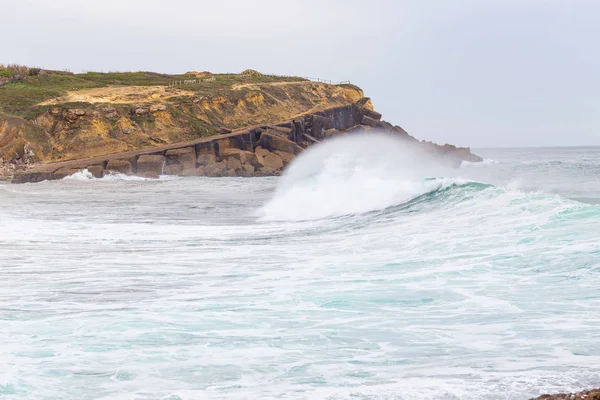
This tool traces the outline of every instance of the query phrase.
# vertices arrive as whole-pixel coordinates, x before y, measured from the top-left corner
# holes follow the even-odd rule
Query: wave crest
[[[409,142],[384,134],[371,133],[366,135],[355,135],[334,139],[312,147],[296,158],[283,175],[273,197],[260,211],[260,217],[264,220],[284,220],[293,221],[310,220],[354,214],[358,214],[383,209],[407,202],[426,193],[437,190],[448,185],[467,183],[463,180],[443,178],[427,179],[431,177],[448,176],[449,169],[437,158],[421,150]]]

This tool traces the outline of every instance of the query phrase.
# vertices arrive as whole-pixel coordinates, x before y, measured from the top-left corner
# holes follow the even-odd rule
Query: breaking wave
[[[147,178],[137,176],[133,176],[120,173],[111,172],[106,174],[101,178],[97,178],[93,176],[91,172],[87,169],[83,169],[62,179],[65,181],[146,181],[167,180],[176,179],[176,177],[163,175],[159,179]]]
[[[428,154],[421,151],[409,142],[384,134],[369,134],[368,136],[356,135],[335,139],[311,148],[295,159],[282,177],[273,198],[261,209],[260,214],[263,220],[287,220],[294,221],[319,219],[380,210],[407,202],[424,194],[454,185],[468,184],[467,180],[458,178],[446,177],[452,174],[449,168]]]

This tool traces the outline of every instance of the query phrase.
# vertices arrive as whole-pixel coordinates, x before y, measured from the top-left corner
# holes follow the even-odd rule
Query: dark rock
[[[306,132],[305,127],[305,121],[304,117],[299,117],[301,118],[298,118],[293,121],[294,127],[294,136],[293,141],[298,142],[302,140],[302,135]]]
[[[115,172],[128,175],[132,173],[133,170],[132,165],[129,161],[125,160],[109,160],[107,163],[106,170],[110,172]]]
[[[217,162],[216,156],[213,154],[199,154],[197,158],[197,162],[198,166],[203,166],[213,164]]]
[[[218,162],[216,163],[207,165],[203,167],[202,166],[203,170],[205,176],[214,177],[218,177],[222,176],[226,173],[227,169],[227,167],[225,162]]]
[[[312,136],[308,134],[303,134],[303,138],[307,139],[309,143],[319,143],[321,142]]]
[[[54,179],[52,172],[43,171],[45,172],[38,172],[16,171],[10,183],[35,183]]]
[[[303,151],[302,147],[301,147],[296,143],[286,138],[271,134],[266,132],[261,135],[259,142],[260,146],[268,150],[273,151],[278,150],[294,154],[298,154]]]
[[[259,169],[264,168],[269,168],[275,170],[279,170],[283,168],[283,162],[280,156],[269,151],[259,146],[255,152],[259,166]]]
[[[576,393],[564,393],[551,395],[549,394],[542,395],[534,399],[529,400],[600,400],[600,389],[595,389]]]
[[[198,155],[202,155],[209,154],[216,155],[215,148],[215,146],[213,142],[208,142],[210,143],[205,143],[199,144],[195,146]]]
[[[233,157],[228,157],[225,162],[226,162],[227,168],[230,170],[236,170],[241,169],[242,165],[241,161],[237,158]]]
[[[255,153],[243,150],[230,148],[223,151],[221,155],[224,159],[233,158],[239,160],[241,164],[249,164],[257,167],[257,159]]]
[[[255,171],[255,167],[252,165],[244,164],[246,165],[242,165],[242,169],[240,169],[248,174],[248,176],[249,176],[253,175]],[[241,174],[240,176],[242,176]]]
[[[340,131],[343,131],[355,125],[356,123],[356,114],[357,112],[355,107],[351,105],[347,105],[349,106],[344,106],[332,108],[324,111],[324,115],[331,121],[330,127],[324,129],[336,129]]]
[[[361,111],[362,115],[370,118],[376,120],[381,120],[382,116],[383,115],[373,110],[368,109],[366,108],[362,108]]]
[[[378,125],[376,126],[378,127],[385,130],[391,131],[394,127],[391,123],[384,121],[380,121]]]
[[[58,180],[63,179],[80,171],[80,169],[74,168],[61,168],[59,169],[53,173],[53,179]]]
[[[276,176],[280,175],[280,171],[277,169],[272,168],[268,167],[259,167],[255,172],[255,176]]]
[[[157,178],[163,174],[165,163],[165,157],[160,155],[143,155],[138,158],[137,163],[137,175],[149,178]]]
[[[273,131],[283,135],[283,136],[288,137],[290,136],[292,132],[292,128],[290,127],[284,127],[276,125],[270,125],[269,127],[268,125],[266,132]],[[275,132],[269,132],[272,134]]]
[[[183,166],[180,164],[169,164],[171,165],[166,165],[164,169],[164,174],[167,175],[174,175],[176,176],[181,175],[184,170]]]
[[[185,148],[169,150],[165,153],[166,163],[167,167],[168,166],[176,164],[181,166],[181,170],[186,169],[194,169],[196,166],[196,152],[194,147],[187,147]],[[174,166],[171,170],[175,170]]]
[[[361,124],[367,126],[373,127],[377,127],[379,125],[379,121],[371,118],[367,116],[363,116],[362,121],[361,119]]]
[[[292,162],[295,157],[295,155],[290,153],[278,150],[277,149],[274,153],[280,157],[285,167],[286,166]]]
[[[312,115],[312,130],[311,128],[312,135],[316,138],[324,138],[323,133],[325,130],[333,128],[332,120],[326,117],[318,115]]]
[[[86,169],[91,173],[93,177],[98,178],[102,178],[104,173],[104,167],[101,165],[90,165],[92,166],[87,166]]]

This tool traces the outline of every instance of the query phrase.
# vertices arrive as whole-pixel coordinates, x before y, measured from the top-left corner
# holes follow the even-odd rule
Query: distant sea
[[[377,163],[344,146],[327,150],[317,164],[300,158],[283,178],[168,178],[152,180],[115,175],[96,180],[84,171],[61,181],[19,185],[0,184],[0,399],[24,399],[525,399],[545,393],[600,387],[600,148],[473,149],[486,160],[454,170],[428,170],[418,166],[393,169],[402,157],[390,151],[377,151]]]

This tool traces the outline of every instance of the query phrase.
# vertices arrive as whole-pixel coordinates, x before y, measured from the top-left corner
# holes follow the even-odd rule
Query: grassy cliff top
[[[207,72],[191,72],[173,75],[150,72],[115,72],[105,73],[89,72],[80,74],[23,67],[0,65],[0,160],[22,160],[33,154],[30,158],[42,161],[52,161],[85,158],[196,139],[243,127],[280,122],[305,114],[356,103],[364,97],[362,90],[354,85],[314,82],[303,78],[266,75],[250,70],[237,74],[214,74]]]
[[[255,71],[248,70],[241,74],[214,74],[207,72],[191,72],[173,75],[142,71],[138,72],[110,72],[106,73],[92,72],[77,74],[60,71],[53,71],[14,65],[6,66],[0,63],[0,114],[7,116],[15,116],[32,119],[43,113],[50,105],[86,102],[69,95],[71,93],[88,89],[138,87],[158,87],[167,88],[175,94],[203,96],[225,95],[239,85],[284,82],[301,82],[307,80],[299,77],[286,77],[260,74]],[[131,96],[131,102],[145,100]],[[184,89],[186,93],[177,92],[177,89]],[[174,98],[178,96],[158,96]],[[114,101],[102,101],[108,103]]]

